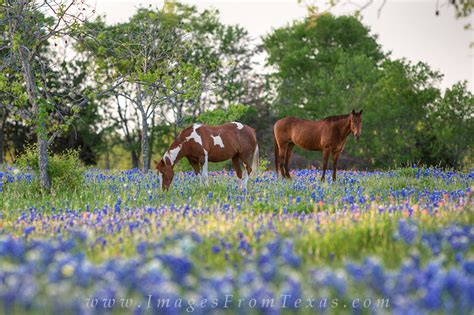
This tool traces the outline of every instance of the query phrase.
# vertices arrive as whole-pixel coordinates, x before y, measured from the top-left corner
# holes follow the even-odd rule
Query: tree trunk
[[[146,111],[143,103],[144,99],[144,93],[142,90],[141,84],[137,81],[136,85],[137,93],[137,97],[135,102],[136,106],[135,109],[140,113],[142,122],[141,131],[141,148],[142,166],[142,170],[145,174],[150,170],[149,148],[150,150],[149,141],[147,114],[147,111]],[[145,66],[144,73],[146,73],[146,63]]]
[[[38,138],[38,159],[40,175],[40,183],[42,188],[47,191],[50,192],[51,188],[51,182],[49,176],[47,172],[48,166],[48,154],[47,156],[48,141],[45,139]]]
[[[51,182],[47,172],[48,166],[48,160],[47,151],[48,143],[46,129],[46,121],[45,112],[39,102],[38,91],[31,66],[28,49],[22,46],[19,47],[20,58],[22,63],[23,73],[26,82],[27,92],[29,100],[33,106],[33,110],[36,117],[38,119],[36,123],[37,127],[37,139],[38,161],[40,181],[40,185],[45,191],[50,192],[51,188]]]
[[[152,123],[150,133],[150,135],[149,140],[150,138],[149,146],[149,150],[148,159],[149,163],[151,163],[151,159],[153,152],[153,142],[155,130],[155,113],[153,110],[152,117]]]
[[[149,151],[150,149],[148,133],[148,124],[146,114],[144,110],[141,110],[142,120],[142,126],[141,143],[142,165],[142,172],[147,173],[150,168],[150,158]]]

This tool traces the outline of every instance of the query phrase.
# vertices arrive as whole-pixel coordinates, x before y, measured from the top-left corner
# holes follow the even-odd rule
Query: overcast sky
[[[393,57],[398,58],[404,57],[414,62],[421,61],[427,62],[432,68],[439,71],[445,75],[440,87],[445,88],[460,80],[468,80],[470,89],[474,93],[474,49],[469,49],[469,44],[474,41],[474,32],[464,30],[464,25],[468,20],[455,20],[453,10],[445,6],[440,8],[440,16],[435,15],[437,0],[387,0],[379,18],[377,13],[380,6],[381,0],[375,0],[373,4],[363,11],[363,23],[370,27],[372,34],[378,34],[378,40],[385,52],[391,51]],[[233,0],[195,1],[187,0],[183,2],[195,5],[200,9],[214,7],[220,11],[221,21],[226,24],[239,24],[247,29],[252,37],[257,40],[274,29],[286,25],[296,19],[300,19],[306,15],[306,9],[295,0],[252,0],[237,1]],[[120,0],[88,0],[96,5],[97,14],[105,14],[108,22],[113,23],[126,21],[134,12],[136,7],[152,5],[161,7],[164,1]],[[352,4],[334,9],[333,13],[338,14],[353,12],[355,8]],[[362,3],[368,2],[355,0],[351,2]],[[441,0],[438,2],[443,3],[448,1]]]

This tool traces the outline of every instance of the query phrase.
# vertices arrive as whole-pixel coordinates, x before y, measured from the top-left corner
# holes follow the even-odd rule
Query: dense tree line
[[[316,22],[309,18],[276,30],[264,39],[264,46],[268,53],[268,64],[277,68],[273,75],[277,92],[273,105],[279,116],[294,115],[315,119],[335,114],[348,112],[353,108],[364,108],[364,136],[359,143],[349,142],[345,154],[356,158],[365,166],[387,167],[410,163],[461,167],[465,161],[472,161],[472,151],[474,135],[473,123],[474,113],[473,95],[468,91],[466,82],[459,82],[443,93],[436,87],[443,75],[421,62],[414,64],[407,60],[392,59],[389,54],[384,54],[376,39],[356,17],[348,16],[335,17],[331,15],[321,15]]]
[[[79,148],[83,163],[105,167],[138,167],[147,170],[153,157],[159,155],[184,126],[195,121],[215,123],[238,119],[257,127],[263,153],[269,153],[272,147],[272,123],[286,114],[313,119],[349,112],[353,108],[364,109],[363,135],[359,144],[349,140],[345,154],[351,165],[359,167],[391,167],[403,164],[414,163],[459,167],[473,164],[474,114],[473,97],[465,82],[460,82],[443,92],[437,87],[443,75],[421,62],[416,64],[407,60],[393,59],[379,44],[376,37],[356,16],[310,15],[305,19],[274,30],[259,42],[251,38],[246,30],[239,26],[222,24],[216,10],[198,11],[195,7],[167,1],[162,8],[139,8],[128,21],[111,25],[102,17],[91,18],[91,9],[81,1],[55,1],[56,7],[51,7],[47,1],[0,0],[0,59],[0,162],[13,162],[28,143],[36,143],[43,165],[46,151],[57,152],[69,148]],[[258,65],[254,62],[256,54],[266,53],[266,65]]]

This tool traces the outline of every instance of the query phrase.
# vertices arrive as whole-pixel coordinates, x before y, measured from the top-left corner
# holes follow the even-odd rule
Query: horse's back
[[[245,155],[249,155],[255,151],[257,144],[256,132],[254,128],[239,122],[231,122],[220,125],[202,125],[201,135],[208,139],[202,141],[209,152],[210,161],[219,161],[226,160],[238,154]]]
[[[275,123],[275,127],[277,125],[287,125],[285,126],[291,125],[296,122],[300,122],[305,120],[297,117],[291,116],[287,116],[285,117],[280,119]]]
[[[213,135],[218,134],[223,134],[227,133],[236,135],[237,136],[256,140],[256,130],[248,125],[237,122],[230,122],[220,125],[203,125],[203,127],[207,128],[208,132]]]
[[[288,116],[277,121],[274,126],[274,135],[277,142],[281,145],[291,142],[304,149],[311,150],[321,150],[321,133],[324,123],[323,121],[314,121],[291,116]]]
[[[256,130],[252,127],[248,125],[237,122],[231,122],[224,125],[234,132],[239,140],[239,144],[242,149],[249,150],[253,151],[257,144]]]
[[[278,120],[274,125],[274,133],[276,138],[284,140],[285,139],[290,139],[292,135],[294,126],[300,125],[305,122],[306,122],[306,120],[296,117],[292,116],[288,116]]]
[[[304,119],[292,116],[288,116],[278,120],[274,125],[274,130],[276,129],[281,130],[285,130],[283,129],[289,130],[296,126],[306,125],[314,121]]]

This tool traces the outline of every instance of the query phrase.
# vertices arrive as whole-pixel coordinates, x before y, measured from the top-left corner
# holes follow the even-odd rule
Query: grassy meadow
[[[199,313],[312,314],[317,313],[340,314],[352,313],[467,314],[473,309],[474,275],[474,217],[472,196],[474,173],[449,171],[432,168],[411,168],[369,172],[339,171],[337,182],[319,182],[320,172],[315,170],[294,170],[291,181],[277,178],[274,172],[259,172],[244,189],[231,171],[212,172],[208,186],[202,185],[192,173],[179,172],[169,192],[161,191],[156,173],[144,174],[138,170],[120,171],[86,170],[82,185],[74,190],[58,189],[51,195],[42,194],[35,182],[35,176],[14,168],[8,168],[1,172],[3,184],[0,232],[0,308],[8,312],[96,314],[108,313],[161,314]]]

